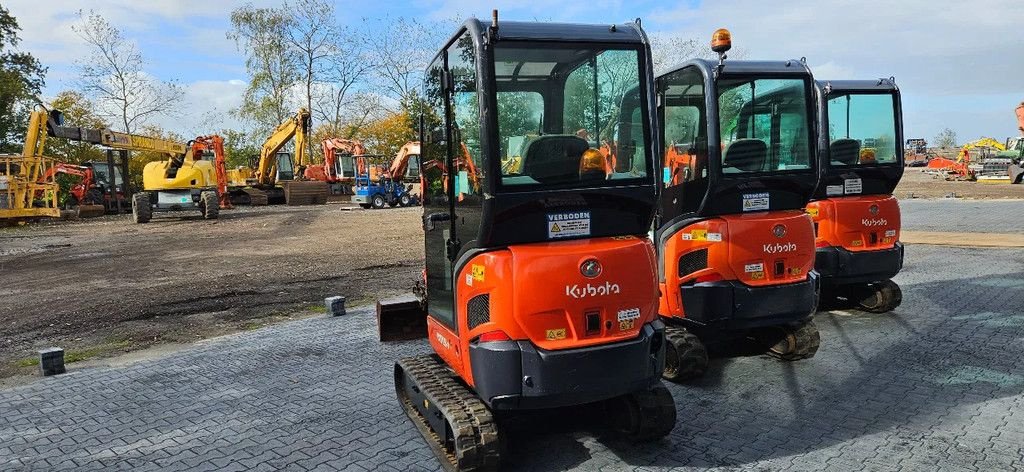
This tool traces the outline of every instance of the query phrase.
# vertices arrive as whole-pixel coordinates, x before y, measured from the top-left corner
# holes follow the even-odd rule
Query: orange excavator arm
[[[399,181],[404,178],[408,169],[408,165],[410,157],[420,155],[420,144],[417,140],[407,143],[400,148],[389,168],[388,173],[392,179]]]
[[[220,209],[231,209],[230,197],[228,191],[228,183],[226,165],[226,158],[224,148],[224,141],[222,137],[218,135],[210,135],[208,136],[201,136],[192,141],[192,155],[195,157],[201,157],[204,151],[209,150],[214,153],[214,163],[217,185],[219,203]]]
[[[1018,128],[1022,136],[1024,136],[1024,102],[1020,102],[1022,103],[1015,109],[1016,116],[1018,121]]]

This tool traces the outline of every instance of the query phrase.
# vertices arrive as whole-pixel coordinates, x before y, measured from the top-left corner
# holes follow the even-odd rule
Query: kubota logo
[[[868,227],[886,226],[888,224],[887,220],[883,218],[874,219],[870,219],[864,218],[866,219],[862,219],[862,225]]]
[[[594,286],[588,283],[584,286],[579,286],[577,283],[571,286],[567,285],[566,287],[566,296],[570,296],[577,299],[615,294],[619,294],[621,290],[619,285],[607,282],[603,285]]]
[[[797,245],[792,242],[783,244],[781,243],[767,244],[763,245],[763,252],[770,254],[774,254],[788,252],[793,252],[797,250]]]

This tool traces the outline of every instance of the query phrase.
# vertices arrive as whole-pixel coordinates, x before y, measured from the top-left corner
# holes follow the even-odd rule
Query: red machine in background
[[[354,177],[354,157],[367,154],[366,148],[360,141],[356,140],[337,138],[330,138],[320,142],[324,155],[324,163],[307,167],[304,172],[304,178],[312,180],[317,180],[332,183],[343,183],[352,184]]]
[[[71,186],[69,198],[66,202],[67,207],[77,207],[80,216],[86,217],[103,215],[106,210],[104,203],[105,198],[104,194],[96,185],[95,175],[92,167],[88,166],[63,163],[57,163],[39,178],[39,182],[49,181],[57,174],[73,175],[83,177],[79,182]],[[119,199],[124,197],[119,194]]]
[[[213,153],[219,206],[222,209],[233,209],[230,199],[226,166],[226,160],[224,148],[224,141],[222,137],[218,135],[210,135],[208,136],[200,136],[191,141],[190,145],[194,156],[201,156],[208,151]]]

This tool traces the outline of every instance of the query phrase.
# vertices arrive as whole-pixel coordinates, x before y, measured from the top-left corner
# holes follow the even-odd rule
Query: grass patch
[[[116,352],[122,352],[133,345],[130,340],[121,340],[119,341],[109,342],[91,347],[82,349],[67,350],[64,357],[65,363],[68,364],[110,355]]]
[[[26,358],[16,361],[15,365],[20,368],[31,367],[38,366],[40,362],[38,358],[32,357],[34,358]]]
[[[316,305],[311,305],[307,307],[308,311],[316,313],[327,313],[327,307],[323,305],[318,304]]]
[[[251,331],[256,330],[261,328],[265,325],[259,322],[248,322],[239,326],[240,329],[244,331]]]

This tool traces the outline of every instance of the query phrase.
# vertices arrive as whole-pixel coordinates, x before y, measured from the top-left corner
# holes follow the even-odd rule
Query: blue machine
[[[351,200],[366,209],[372,208],[377,209],[399,206],[405,207],[417,204],[418,200],[402,182],[397,182],[386,176],[380,177],[374,182],[370,177],[370,165],[363,166],[362,171],[357,170],[355,175],[354,194]],[[379,173],[384,176],[384,171]]]

